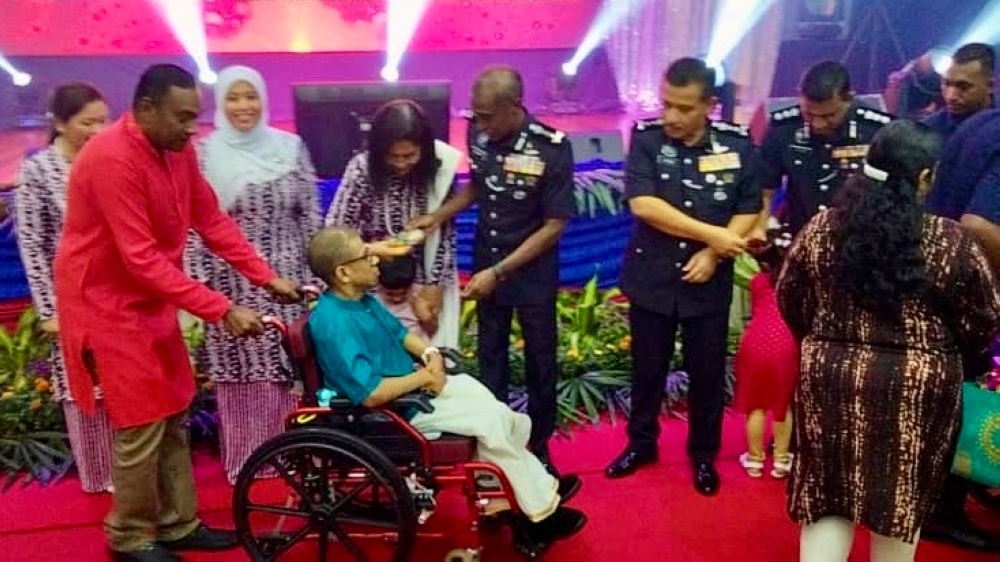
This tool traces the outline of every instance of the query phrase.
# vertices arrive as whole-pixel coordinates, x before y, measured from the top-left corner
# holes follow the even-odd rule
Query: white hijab
[[[214,90],[215,96],[214,132],[208,137],[205,147],[205,176],[214,189],[223,209],[230,209],[248,186],[266,183],[289,173],[297,166],[301,140],[296,135],[270,127],[266,86],[261,75],[253,69],[245,66],[231,66],[220,71]],[[257,91],[262,107],[261,119],[254,129],[248,132],[240,132],[233,127],[225,113],[225,105],[228,92],[239,81],[247,82]]]

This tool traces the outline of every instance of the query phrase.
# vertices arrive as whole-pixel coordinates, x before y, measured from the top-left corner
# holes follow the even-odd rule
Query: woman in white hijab
[[[259,72],[244,66],[231,66],[220,71],[215,90],[215,131],[197,144],[203,173],[216,192],[221,206],[228,211],[265,259],[282,277],[310,281],[306,253],[309,238],[323,225],[317,201],[315,172],[305,145],[298,136],[269,126],[266,86]],[[291,371],[276,335],[270,334],[267,338],[235,339],[215,325],[206,327],[206,339],[198,359],[215,386],[220,420],[222,459],[228,480],[233,483],[247,457],[265,440],[282,431],[284,418],[297,404],[290,390]],[[249,284],[228,265],[195,245],[188,264],[192,274],[233,299],[261,312],[291,320],[301,311],[294,307],[278,307],[265,292]]]
[[[387,103],[376,112],[368,137],[367,150],[356,155],[348,164],[325,220],[326,224],[348,227],[361,233],[364,240],[369,242],[404,233],[406,224],[414,217],[432,212],[442,204],[452,189],[463,153],[443,142],[437,141],[422,109],[413,101],[401,99]],[[412,251],[417,263],[415,285],[410,299],[413,315],[434,346],[458,348],[460,307],[457,272],[455,229],[450,224],[432,233]],[[394,311],[406,322],[410,314]]]

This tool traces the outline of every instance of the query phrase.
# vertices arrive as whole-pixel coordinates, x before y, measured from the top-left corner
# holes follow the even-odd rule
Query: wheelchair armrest
[[[433,412],[435,408],[430,402],[433,396],[425,392],[421,391],[404,395],[399,397],[390,403],[384,406],[397,414],[404,415],[412,410],[421,413],[429,413]]]
[[[445,370],[447,374],[462,374],[463,370],[459,368],[464,359],[459,351],[451,348],[443,347],[439,349],[445,364]]]

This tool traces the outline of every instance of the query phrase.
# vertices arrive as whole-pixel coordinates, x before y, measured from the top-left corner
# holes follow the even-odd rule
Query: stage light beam
[[[175,36],[197,65],[199,80],[207,84],[212,84],[217,80],[217,76],[211,67],[208,57],[207,39],[202,14],[202,4],[200,0],[153,0],[153,4],[167,22]]]
[[[386,57],[381,75],[384,80],[393,82],[399,79],[399,66],[407,50],[411,40],[422,18],[428,4],[430,0],[389,0],[387,10],[387,34]]]
[[[723,0],[717,12],[711,36],[709,49],[705,61],[707,65],[717,69],[724,83],[724,75],[722,70],[722,63],[733,51],[773,4],[775,0]]]
[[[0,69],[2,69],[10,75],[13,84],[18,87],[26,87],[31,83],[32,77],[30,74],[23,72],[18,69],[8,60],[2,55],[0,55]]]
[[[644,5],[648,0],[605,0],[601,6],[592,24],[574,53],[571,59],[562,65],[562,72],[568,76],[575,75],[581,63],[602,43],[606,40],[611,31],[629,16]]]

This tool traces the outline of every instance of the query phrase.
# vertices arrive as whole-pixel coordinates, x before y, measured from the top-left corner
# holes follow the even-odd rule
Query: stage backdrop
[[[384,51],[386,30],[386,0],[203,0],[203,12],[210,53],[317,52]],[[163,18],[155,0],[2,0],[2,26],[0,30],[0,52],[6,55],[107,55],[172,54],[184,52]],[[429,0],[428,6],[409,48],[413,51],[560,49],[574,47],[581,41],[602,0]],[[166,0],[180,4],[197,0]]]

